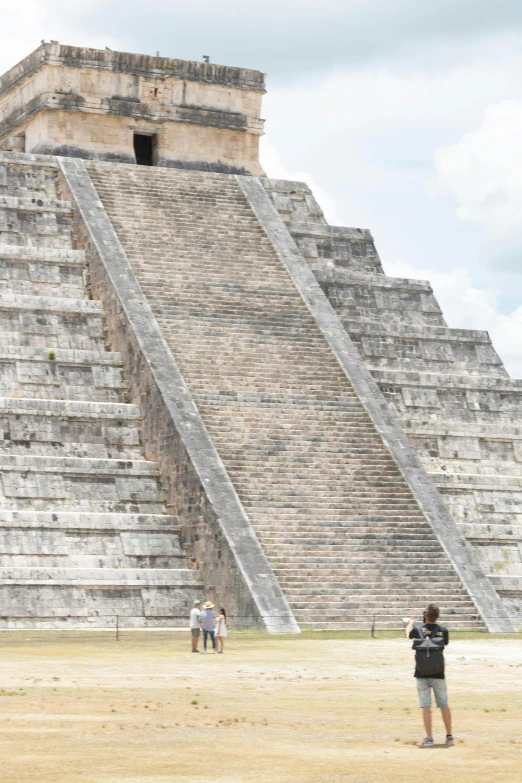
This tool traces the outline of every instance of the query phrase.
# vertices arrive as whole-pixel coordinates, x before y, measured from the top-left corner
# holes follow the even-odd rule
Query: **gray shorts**
[[[448,699],[446,681],[445,679],[427,678],[416,678],[417,688],[420,705],[421,708],[426,707],[431,707],[431,690],[433,689],[435,697],[436,705],[438,708],[443,707],[448,707]]]
[[[191,633],[193,638],[194,637],[198,638],[200,635],[200,628],[191,628]]]

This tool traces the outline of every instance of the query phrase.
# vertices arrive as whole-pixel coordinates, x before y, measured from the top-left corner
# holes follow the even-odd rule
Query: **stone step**
[[[234,460],[229,472],[234,476],[237,486],[254,492],[264,497],[275,495],[286,499],[311,493],[329,491],[336,495],[346,493],[346,487],[353,488],[362,487],[366,490],[378,487],[385,488],[391,485],[406,489],[394,473],[392,467],[388,462],[372,464],[363,477],[359,460],[347,459],[343,466],[342,456],[333,460],[326,455],[324,460],[310,458],[302,461],[293,460],[288,462],[283,459],[271,469],[263,470],[261,465],[250,464],[249,454],[242,456],[241,462]]]
[[[137,569],[127,568],[123,569],[95,568],[52,568],[46,567],[38,568],[0,567],[0,586],[19,585],[34,585],[43,587],[47,585],[72,585],[97,587],[116,586],[144,587],[153,586],[160,586],[169,588],[179,585],[188,585],[199,587],[196,572],[189,569]]]
[[[329,631],[370,631],[373,622],[364,615],[362,615],[352,621],[340,622],[307,622],[300,619],[299,624],[302,630]],[[451,630],[470,631],[484,631],[484,626],[480,618],[468,621],[458,620],[446,624]],[[378,619],[375,625],[376,632],[390,630],[401,630],[405,627],[402,621],[402,616],[397,615],[396,617],[385,621]]]
[[[231,471],[235,474],[238,486],[253,490],[255,495],[265,496],[275,494],[291,497],[297,492],[300,496],[304,490],[320,493],[326,489],[335,496],[346,492],[345,487],[357,489],[363,492],[371,492],[377,488],[385,489],[391,486],[400,487],[406,491],[406,486],[393,470],[393,466],[390,462],[373,463],[365,470],[361,465],[361,460],[347,459],[343,469],[342,456],[332,458],[325,454],[323,460],[311,457],[307,460],[288,462],[283,459],[270,470],[263,471],[262,466],[255,466],[248,464],[248,454],[239,462],[234,461]],[[271,482],[265,491],[263,484],[265,479]],[[319,471],[323,465],[323,474]]]
[[[55,156],[43,155],[34,153],[16,152],[0,150],[0,166],[11,167],[9,166],[26,168],[36,170],[41,167],[48,169],[53,173],[59,171],[59,164]]]
[[[491,573],[488,574],[489,578],[498,591],[503,593],[512,594],[518,597],[519,602],[522,595],[522,579],[516,576]]]
[[[444,440],[456,439],[457,445],[461,438],[508,441],[522,440],[522,423],[518,424],[515,420],[510,426],[502,422],[498,424],[492,423],[483,423],[463,422],[456,414],[453,418],[449,417],[445,420],[428,420],[424,417],[419,418],[411,417],[402,420],[405,431],[411,436],[417,436],[427,438],[440,438]]]
[[[202,586],[188,581],[183,577],[171,579],[170,586],[130,584],[126,582],[112,584],[107,581],[101,586],[93,586],[87,582],[30,582],[15,587],[11,582],[0,586],[0,601],[3,608],[0,617],[0,627],[7,629],[90,629],[109,628],[114,630],[118,622],[120,628],[179,627],[186,628],[188,615],[195,599],[201,599]]]
[[[0,396],[22,397],[26,399],[65,399],[94,402],[119,402],[122,394],[126,388],[122,376],[122,363],[120,354],[103,351],[77,350],[57,348],[35,348],[24,346],[8,346],[0,349]]]
[[[225,440],[232,450],[239,452],[235,462],[230,466],[239,469],[244,468],[247,459],[253,463],[247,466],[258,476],[263,471],[263,454],[267,457],[266,472],[277,475],[280,466],[276,463],[281,462],[285,465],[303,466],[303,472],[309,473],[313,468],[317,457],[328,460],[330,466],[338,461],[349,470],[355,470],[357,466],[371,462],[372,466],[384,467],[390,464],[390,459],[371,442],[367,447],[362,447],[358,438],[352,433],[346,433],[340,439],[321,443],[316,440],[309,440],[296,436],[266,432],[263,437],[247,431],[242,436],[240,432],[230,433],[230,440],[225,433],[218,431],[216,441]],[[266,453],[272,448],[276,453]],[[211,424],[214,435],[215,427]]]
[[[294,580],[285,584],[285,593],[290,602],[309,601],[328,601],[347,600],[348,596],[355,600],[360,596],[361,600],[380,601],[384,595],[384,600],[400,601],[404,600],[425,602],[428,596],[442,597],[441,602],[450,601],[456,601],[461,596],[466,597],[466,592],[459,583],[452,579],[440,580],[432,585],[428,585],[425,580],[419,580],[412,585],[406,577],[402,580],[397,579],[388,581],[383,579],[379,582],[370,579],[366,582],[362,574],[360,581],[347,584],[343,580],[332,581],[320,589],[312,582],[298,583]]]
[[[356,527],[351,527],[350,532],[350,538],[345,540],[339,538],[339,529],[332,530],[328,528],[323,531],[316,530],[307,532],[298,530],[292,535],[288,535],[288,531],[284,529],[275,530],[271,532],[262,532],[265,547],[276,547],[286,545],[312,548],[316,549],[341,550],[345,547],[357,547],[361,545],[375,545],[385,547],[391,547],[398,545],[407,547],[420,548],[428,547],[435,544],[436,540],[433,535],[425,531],[401,532],[396,528],[385,527],[381,529]],[[342,528],[342,532],[346,532],[346,528]]]
[[[31,196],[30,197],[0,194],[0,210],[9,210],[35,212],[39,213],[48,212],[52,212],[58,214],[65,214],[69,216],[73,214],[71,202],[49,197]]]
[[[410,536],[399,537],[396,529],[390,529],[384,524],[370,525],[363,527],[359,524],[353,524],[339,525],[339,521],[301,522],[293,522],[279,526],[275,517],[272,523],[256,524],[255,529],[267,547],[273,546],[278,547],[285,541],[297,542],[296,545],[309,546],[308,541],[323,540],[324,546],[328,546],[328,541],[335,541],[334,546],[340,546],[351,545],[358,546],[360,542],[381,540],[391,547],[398,538],[404,545],[431,544],[434,539],[434,534],[429,528],[425,529],[425,533],[416,532]]]
[[[445,321],[429,284],[418,281],[388,277],[383,275],[359,274],[337,269],[325,269],[321,266],[316,266],[313,271],[341,320],[364,320],[384,322],[400,325],[413,325],[421,327],[426,325],[446,327]],[[340,279],[341,274],[352,279],[344,281]]]
[[[432,595],[429,585],[422,581],[410,586],[410,593],[406,580],[376,583],[371,581],[366,586],[361,579],[360,583],[355,583],[344,586],[339,582],[332,582],[322,589],[318,589],[317,585],[303,583],[303,585],[292,583],[286,584],[285,593],[292,605],[302,602],[312,604],[312,609],[314,603],[324,603],[336,608],[338,604],[349,600],[363,603],[367,601],[371,603],[380,602],[383,606],[395,602],[424,602]],[[461,603],[466,600],[466,592],[458,582],[449,580],[439,582],[433,585],[433,597],[445,605],[447,601]]]
[[[0,398],[0,455],[5,454],[112,459],[142,459],[142,449],[139,429],[140,415],[139,407],[120,403],[95,403],[71,401],[12,398]]]
[[[395,515],[400,514],[406,519],[421,523],[425,520],[419,512],[404,504],[383,503],[370,505],[366,503],[363,507],[354,503],[352,508],[342,508],[336,511],[332,508],[325,515],[325,508],[308,507],[306,515],[302,509],[282,506],[277,508],[277,516],[274,516],[274,509],[267,505],[257,507],[254,525],[262,529],[272,528],[276,524],[276,529],[280,529],[280,523],[277,519],[284,520],[285,529],[289,529],[292,524],[297,525],[300,529],[311,528],[315,525],[317,530],[326,525],[330,528],[339,527],[350,527],[354,517],[365,518],[371,518],[385,514]]]
[[[379,606],[372,607],[366,612],[363,607],[355,607],[346,610],[345,614],[325,611],[314,614],[308,610],[296,611],[296,619],[301,623],[301,617],[306,618],[304,627],[310,627],[310,623],[320,624],[318,630],[324,627],[324,623],[332,624],[359,623],[366,623],[366,629],[375,622],[375,626],[383,630],[388,627],[404,629],[403,618],[409,615],[418,617],[423,608],[422,604],[415,606],[405,602],[403,606],[396,607],[394,611],[387,612],[380,610]],[[448,620],[451,619],[451,627],[455,630],[460,629],[464,630],[470,626],[479,627],[480,619],[477,612],[463,612],[455,611],[448,614]]]
[[[87,264],[84,250],[38,247],[24,247],[17,245],[11,245],[7,243],[0,243],[0,259],[15,264],[39,264],[53,266],[79,268],[83,269]]]
[[[371,558],[366,562],[357,562],[338,565],[332,564],[326,569],[319,564],[310,563],[305,566],[301,563],[294,563],[292,567],[284,565],[280,568],[274,563],[274,570],[283,585],[301,586],[305,584],[309,588],[313,587],[313,579],[317,580],[319,573],[322,584],[337,583],[342,579],[347,586],[353,583],[359,583],[364,578],[370,582],[379,579],[391,585],[394,579],[399,582],[408,583],[415,568],[415,563],[405,560],[402,564],[387,562],[381,565],[375,558]],[[421,582],[429,589],[430,584],[436,584],[437,578],[432,575],[435,569],[431,569],[425,564],[419,563],[419,569],[423,569]],[[438,580],[451,581],[453,570],[449,564],[437,563]],[[455,578],[455,584],[459,581]]]
[[[279,527],[274,523],[273,527],[269,525],[261,526],[256,524],[256,531],[262,539],[266,547],[278,547],[286,544],[300,546],[314,546],[328,547],[359,546],[360,542],[381,542],[387,546],[394,546],[396,541],[406,546],[429,546],[434,540],[434,534],[428,530],[423,533],[417,531],[402,535],[396,529],[381,525],[375,527],[355,525],[347,525],[339,528],[334,524],[326,526],[319,525],[295,525],[289,528],[285,525]]]
[[[438,462],[450,472],[457,472],[464,463],[472,468],[465,472],[474,472],[472,466],[489,473],[507,473],[517,469],[522,461],[522,433],[515,425],[509,433],[507,424],[475,425],[469,424],[469,432],[465,433],[466,425],[463,421],[453,430],[441,422],[445,428],[445,433],[437,432],[436,425],[432,428],[422,425],[416,430],[415,424],[404,428],[416,449],[426,464],[432,464],[436,470]]]
[[[475,428],[484,428],[489,432],[502,431],[510,427],[514,419],[513,413],[507,409],[502,411],[497,404],[492,410],[468,405],[468,400],[466,395],[460,397],[460,405],[457,404],[457,397],[446,407],[439,406],[428,409],[417,407],[410,407],[406,409],[402,404],[402,396],[396,397],[398,390],[390,391],[390,387],[385,386],[382,390],[394,409],[398,419],[401,423],[412,422],[412,426],[416,426],[415,422],[419,421],[423,423],[430,422],[444,426],[447,420],[446,430],[450,428],[452,422],[458,421],[456,431],[457,433],[467,426]],[[518,430],[515,416],[514,433]]]
[[[257,496],[251,493],[247,496],[244,490],[241,494],[243,500],[250,508],[259,510],[261,512],[276,508],[283,514],[287,511],[290,515],[298,514],[304,507],[302,502],[306,502],[307,515],[312,519],[319,512],[340,510],[344,508],[348,517],[352,512],[357,513],[365,510],[369,513],[381,513],[388,509],[393,510],[397,513],[402,509],[407,510],[410,502],[408,498],[403,502],[399,499],[394,501],[389,492],[384,492],[380,496],[369,487],[366,492],[347,491],[345,495],[338,494],[334,499],[326,495],[322,497],[314,497],[312,506],[309,499],[305,498],[301,502],[297,499],[289,500],[278,500],[269,496]]]
[[[482,476],[487,475],[490,479],[494,479],[498,476],[522,477],[522,461],[518,462],[507,459],[482,459],[470,460],[465,458],[457,459],[447,459],[439,457],[430,457],[423,455],[423,460],[427,471],[431,474],[464,475],[469,476],[478,475]]]
[[[347,601],[343,607],[337,608],[325,606],[312,606],[306,605],[300,606],[292,605],[292,609],[298,618],[301,614],[308,622],[345,621],[350,617],[359,614],[373,618],[374,614],[382,619],[400,616],[404,617],[417,615],[424,607],[420,600],[415,606],[412,601],[403,601],[390,606],[377,602],[370,603],[366,606],[353,602]],[[451,604],[444,607],[445,616],[449,615],[453,618],[468,618],[477,619],[477,612],[472,608],[457,604]]]
[[[281,564],[290,557],[301,558],[310,558],[310,562],[315,562],[323,558],[332,558],[341,560],[364,553],[368,556],[377,557],[392,558],[406,554],[416,557],[416,562],[420,560],[419,555],[428,555],[432,552],[435,556],[440,555],[440,543],[434,538],[427,540],[418,539],[413,542],[393,539],[388,541],[388,536],[381,535],[381,543],[376,539],[367,540],[362,536],[358,539],[360,543],[352,542],[343,542],[336,545],[330,544],[309,543],[308,539],[303,540],[295,538],[289,542],[285,539],[270,541],[263,535],[263,542],[268,555],[280,555],[278,560]]]
[[[464,375],[445,373],[424,373],[403,369],[399,371],[385,370],[370,368],[374,377],[379,384],[431,390],[456,390],[474,392],[495,392],[514,393],[522,391],[522,380],[508,377],[478,376],[468,374]]]
[[[421,356],[408,357],[409,346],[401,344],[401,350],[390,345],[380,353],[378,347],[364,340],[353,340],[373,375],[378,371],[389,372],[395,371],[399,372],[406,371],[413,373],[426,374],[433,373],[446,375],[469,372],[470,377],[482,378],[503,379],[507,378],[507,373],[500,359],[486,354],[483,361],[475,360],[472,356],[466,355],[462,356],[463,352],[454,351],[454,358],[425,357]],[[427,343],[419,353],[427,353],[431,345]],[[483,349],[485,346],[479,345],[474,350]],[[364,351],[361,343],[367,343]],[[393,357],[386,354],[397,354]],[[471,353],[472,349],[467,353]],[[381,355],[386,351],[385,355]]]
[[[459,585],[459,581],[449,563],[437,563],[436,569],[428,569],[421,563],[417,569],[411,559],[405,558],[403,563],[397,562],[382,563],[380,559],[370,557],[367,562],[339,564],[330,566],[326,569],[320,569],[312,563],[306,567],[300,563],[278,569],[277,564],[277,559],[273,558],[274,570],[279,572],[282,582],[299,586],[306,582],[309,587],[314,587],[311,583],[312,579],[317,579],[318,570],[322,570],[321,579],[321,589],[329,582],[336,583],[343,579],[345,584],[358,585],[365,588],[371,588],[374,582],[377,585],[388,584],[391,579],[407,588],[417,584],[425,585],[428,589],[430,584],[434,585],[438,582],[452,582]]]
[[[335,499],[348,495],[353,498],[362,495],[372,497],[387,496],[391,486],[406,492],[406,487],[392,471],[372,469],[363,472],[360,467],[348,465],[344,474],[332,477],[316,475],[312,472],[298,476],[284,464],[277,473],[249,470],[247,465],[239,474],[235,482],[237,487],[244,491],[251,499],[271,498],[277,494],[277,499],[286,500],[308,496],[316,496],[327,492],[330,498]],[[270,486],[265,491],[262,481],[254,485],[255,478],[263,478],[270,479]],[[331,465],[326,461],[326,467]],[[313,466],[317,463],[309,463]]]
[[[66,602],[84,603],[86,607],[85,614],[77,615],[70,612],[66,606],[60,607],[55,615],[45,616],[47,605],[36,605],[34,611],[37,616],[0,616],[0,626],[1,630],[20,631],[36,631],[61,629],[69,631],[82,630],[96,631],[105,630],[114,637],[117,629],[136,630],[152,629],[186,630],[191,602],[184,599],[175,604],[179,592],[177,588],[173,588],[168,599],[166,595],[169,591],[165,588],[154,588],[150,591],[146,591],[146,599],[136,590],[115,590],[108,606],[112,608],[112,613],[99,614],[103,603],[98,602],[95,591],[82,590],[78,588],[70,589],[59,586],[58,590]],[[149,599],[152,592],[157,603],[161,605],[161,614],[155,615],[145,614],[153,605]],[[184,594],[192,588],[188,587],[183,588]],[[193,596],[197,598],[197,592],[193,592]],[[137,614],[130,614],[133,610]]]
[[[517,541],[522,541],[522,525],[503,523],[494,521],[486,523],[476,522],[468,523],[460,523],[460,528],[467,539],[472,543],[486,541],[493,545],[497,543]],[[522,514],[522,508],[520,513]]]
[[[21,511],[0,509],[0,529],[49,531],[81,532],[97,534],[97,532],[124,533],[160,533],[165,532],[173,535],[179,535],[180,529],[180,523],[178,517],[170,515],[158,514],[112,513],[91,513],[72,510],[63,512],[57,511]]]
[[[152,557],[167,556],[174,557],[182,555],[178,536],[164,531],[106,531],[49,529],[44,531],[27,529],[0,528],[0,556],[28,555],[39,556],[55,556],[63,558],[101,556],[125,558],[126,557]],[[65,564],[69,567],[69,561]]]
[[[197,580],[196,572],[185,569],[126,569],[0,568],[0,627],[13,629],[100,628],[114,628],[118,620],[120,627],[159,627],[186,626],[189,612],[194,600],[201,597],[201,585]]]
[[[257,496],[252,492],[247,494],[244,490],[239,493],[245,505],[252,509],[301,509],[308,508],[311,501],[313,502],[313,508],[308,510],[312,517],[315,512],[322,509],[323,511],[337,509],[344,507],[348,510],[360,510],[364,508],[368,510],[375,510],[379,507],[373,501],[373,496],[371,492],[363,493],[351,492],[348,486],[344,495],[337,493],[335,498],[326,494],[322,497],[307,496],[303,494],[301,497],[278,498],[271,495],[263,495]],[[394,507],[397,511],[401,509],[397,503]],[[387,499],[388,491],[381,496]]]
[[[66,552],[62,554],[58,552],[46,553],[32,553],[24,551],[20,553],[0,553],[0,568],[48,568],[59,568],[64,567],[82,569],[120,569],[124,568],[153,569],[173,569],[186,567],[186,556],[184,552],[178,555],[160,554],[149,555],[143,554],[129,555],[125,554],[83,553]],[[68,545],[72,542],[68,539],[64,543]],[[5,548],[4,544],[0,540],[0,547]]]
[[[365,594],[361,591],[347,591],[345,596],[333,594],[327,597],[319,593],[315,595],[308,595],[304,598],[296,598],[290,603],[293,611],[305,610],[309,609],[316,612],[324,609],[330,612],[356,608],[365,605],[369,607],[380,607],[383,613],[389,613],[404,605],[405,597],[383,592],[381,594],[369,592]],[[453,606],[469,613],[476,613],[466,600],[467,596],[463,589],[461,595],[455,595],[448,599],[443,589],[439,588],[433,596],[433,601],[437,600],[444,603],[444,610],[446,614]],[[423,606],[426,596],[421,589],[413,591],[406,599],[407,603],[415,603]]]
[[[469,489],[474,490],[480,489],[487,490],[491,492],[519,492],[522,488],[522,477],[506,475],[453,474],[449,474],[437,472],[431,473],[438,487],[443,491],[448,491]]]
[[[229,432],[237,429],[239,425],[248,424],[248,434],[243,428],[242,435],[261,438],[268,427],[277,432],[274,425],[273,414],[275,410],[281,422],[281,436],[294,438],[299,435],[306,442],[337,442],[343,433],[356,435],[362,444],[369,442],[378,445],[377,436],[364,414],[344,403],[319,404],[313,399],[285,398],[280,395],[259,400],[252,392],[245,392],[244,399],[209,402],[198,392],[194,396],[217,432]],[[317,422],[324,424],[338,424],[342,431],[336,430],[335,434],[321,432],[308,426]]]
[[[15,245],[72,248],[72,210],[70,202],[63,201],[55,198],[37,196],[27,197],[0,195],[0,243],[7,243]]]
[[[462,343],[491,345],[491,340],[487,331],[481,330],[453,328],[446,326],[439,326],[428,324],[424,325],[404,323],[380,319],[371,319],[360,318],[356,319],[344,319],[343,324],[350,334],[372,337],[383,337],[400,338],[406,340],[434,340],[438,346],[453,342]]]
[[[84,253],[82,251],[32,248],[5,244],[0,246],[0,291],[10,291],[16,294],[35,296],[63,297],[81,299],[87,298],[85,283],[86,274]]]
[[[103,320],[103,309],[100,302],[85,300],[38,296],[16,295],[9,293],[0,293],[0,333],[5,343],[23,346],[88,350],[104,347],[105,339]]]
[[[433,552],[418,552],[406,549],[386,552],[381,552],[371,548],[352,551],[348,550],[338,554],[330,554],[322,553],[310,554],[297,548],[293,550],[281,547],[276,554],[271,550],[267,550],[267,555],[276,561],[278,570],[297,567],[303,567],[305,573],[311,573],[314,569],[326,567],[345,569],[358,568],[362,567],[383,568],[390,571],[397,568],[401,569],[405,568],[404,558],[408,556],[409,569],[421,568],[429,571],[430,563],[434,563],[434,567],[445,566],[451,570],[444,553],[439,550],[437,554]]]
[[[12,470],[19,471],[56,472],[57,470],[70,473],[82,472],[84,470],[91,473],[109,473],[125,471],[130,475],[159,476],[159,470],[154,462],[143,460],[133,460],[87,459],[63,457],[37,456],[1,455],[0,460],[0,471],[8,471]]]
[[[0,508],[16,510],[41,510],[68,509],[80,511],[109,512],[162,513],[164,498],[159,482],[158,470],[154,463],[139,461],[45,457],[2,455],[0,459]]]
[[[423,373],[452,374],[462,374],[466,372],[476,376],[508,377],[500,359],[490,344],[479,340],[473,343],[469,339],[461,341],[456,338],[446,343],[442,342],[437,338],[419,337],[406,339],[402,337],[363,335],[353,332],[347,328],[359,352],[373,370],[394,370]]]

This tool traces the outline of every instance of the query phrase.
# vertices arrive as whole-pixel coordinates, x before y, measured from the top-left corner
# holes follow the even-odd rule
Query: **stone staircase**
[[[233,176],[88,162],[87,168],[235,487],[301,627],[345,629],[368,628],[374,615],[379,628],[402,626],[401,616],[419,613],[428,599],[441,602],[453,628],[483,628],[482,621],[364,408],[341,369]]]
[[[121,356],[107,349],[102,305],[88,298],[84,253],[73,249],[71,204],[57,198],[58,165],[54,158],[5,153],[0,156],[0,431],[0,628],[113,627],[118,614],[122,626],[135,627],[185,624],[192,599],[200,592],[197,573],[189,569],[180,543],[178,518],[167,515],[157,466],[145,459],[140,440],[140,412],[138,406],[127,404]]]
[[[463,532],[511,616],[522,620],[522,381],[510,379],[486,332],[448,328],[428,282],[386,277],[369,231],[329,226],[308,187],[304,183],[264,180],[263,184],[379,386],[390,403]]]

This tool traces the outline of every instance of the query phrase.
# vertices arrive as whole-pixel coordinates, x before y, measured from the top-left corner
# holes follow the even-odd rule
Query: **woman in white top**
[[[226,638],[228,634],[227,630],[226,615],[224,608],[220,607],[216,620],[215,627],[215,634],[217,649],[218,653],[223,653],[224,649],[224,638]]]

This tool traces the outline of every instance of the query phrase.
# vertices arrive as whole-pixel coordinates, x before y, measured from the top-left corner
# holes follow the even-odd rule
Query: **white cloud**
[[[111,29],[101,24],[93,31],[85,32],[79,20],[82,11],[89,7],[93,10],[100,5],[100,0],[76,0],[72,6],[64,0],[24,0],[14,3],[9,0],[0,0],[0,18],[3,22],[0,34],[0,75],[12,67],[38,47],[42,39],[49,41],[53,39],[69,45],[80,46],[89,46],[102,49],[106,46],[115,49],[121,48],[121,40],[118,36],[118,28]]]
[[[311,188],[323,211],[328,222],[334,226],[336,223],[336,205],[335,200],[328,192],[315,182],[314,178],[307,171],[289,171],[282,163],[280,157],[276,149],[266,137],[262,137],[260,145],[260,162],[265,172],[269,178],[287,180],[306,183]]]
[[[522,157],[520,153],[522,134],[522,102],[506,101],[489,108],[483,121],[477,129],[465,134],[454,145],[436,150],[434,158],[437,172],[436,185],[439,191],[451,193],[458,202],[457,214],[460,219],[467,220],[479,225],[486,234],[504,242],[514,242],[518,246],[522,246]]]
[[[494,346],[512,377],[522,378],[522,354],[520,348],[522,329],[522,305],[510,314],[500,314],[498,304],[499,292],[493,287],[479,289],[473,286],[469,273],[463,268],[456,268],[446,273],[433,268],[419,268],[401,260],[384,264],[386,273],[392,276],[428,280],[431,284],[448,326],[458,328],[484,330],[488,332]]]

